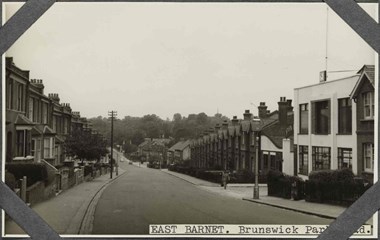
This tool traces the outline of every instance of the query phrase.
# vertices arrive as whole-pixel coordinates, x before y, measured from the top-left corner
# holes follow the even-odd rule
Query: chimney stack
[[[53,101],[57,103],[59,103],[60,99],[58,94],[56,93],[51,93],[47,95],[49,96],[48,97]]]
[[[227,128],[228,130],[228,122],[229,121],[225,120],[224,121],[222,124],[222,129],[226,130]]]
[[[267,107],[265,103],[266,102],[260,102],[260,104],[258,108],[259,118],[262,119],[267,117]]]
[[[288,112],[292,112],[293,110],[292,104],[292,100],[290,99],[287,100],[288,108]]]
[[[279,110],[278,108],[279,114],[279,122],[281,127],[286,127],[287,125],[287,119],[288,105],[288,101],[286,101],[286,97],[280,97],[280,101],[278,103]]]
[[[237,116],[233,116],[232,123],[233,126],[237,126],[239,122],[239,119],[238,121]]]
[[[36,89],[37,87],[37,91],[41,94],[43,94],[44,87],[42,79],[31,79],[30,82]]]
[[[250,110],[245,110],[245,113],[243,114],[244,118],[244,120],[249,120],[247,121],[252,120],[252,113],[251,115]]]

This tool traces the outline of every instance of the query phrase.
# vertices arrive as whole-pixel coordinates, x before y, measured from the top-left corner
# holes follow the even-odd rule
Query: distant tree
[[[136,145],[129,143],[125,143],[127,144],[124,144],[123,148],[126,154],[127,152],[128,154],[131,153],[136,152],[138,148],[137,147]]]
[[[131,140],[130,138],[132,144],[137,145],[142,144],[140,143],[144,142],[144,133],[140,130],[135,130],[134,134],[132,135]]]
[[[173,121],[176,122],[183,120],[182,119],[182,117],[180,113],[175,113],[173,116]]]
[[[208,117],[203,111],[201,114],[200,112],[197,116],[197,123],[200,124],[207,124],[208,122]]]
[[[65,153],[69,156],[80,159],[83,163],[84,160],[100,160],[101,157],[106,155],[108,151],[107,148],[107,143],[100,134],[93,134],[89,132],[85,131],[75,131],[70,134],[66,140],[64,146]]]

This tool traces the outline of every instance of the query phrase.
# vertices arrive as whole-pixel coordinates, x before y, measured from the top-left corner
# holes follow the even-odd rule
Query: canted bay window
[[[40,160],[41,156],[41,139],[33,139],[31,143],[31,153],[33,157],[34,155],[34,159],[39,160]]]
[[[300,125],[299,133],[304,134],[308,134],[308,118],[309,120],[308,113],[309,113],[308,108],[308,104],[300,104],[299,107],[300,119],[299,117]]]
[[[312,149],[312,169],[313,171],[318,170],[328,170],[330,169],[331,153],[330,147],[317,147],[313,146]]]
[[[299,148],[299,173],[305,175],[309,174],[308,173],[308,146],[304,146],[300,145]]]
[[[373,119],[374,117],[375,108],[374,107],[374,92],[365,92],[367,93],[363,93],[363,97],[364,111],[364,118],[367,119]]]
[[[364,154],[363,152],[364,158],[364,170],[367,172],[373,172],[374,166],[374,144],[372,143],[364,143],[363,146]]]
[[[44,158],[53,158],[54,156],[54,138],[52,137],[46,137],[48,138],[44,138]]]
[[[338,148],[338,168],[340,169],[345,168],[352,169],[352,149],[350,148]]]
[[[341,134],[351,134],[352,132],[352,106],[351,99],[347,98],[342,98],[344,99],[338,99],[338,132]]]
[[[324,100],[326,101],[322,101],[314,102],[312,104],[312,129],[314,134],[329,134],[330,132],[330,100]]]
[[[28,140],[30,139],[29,136],[29,132],[31,131],[25,130],[17,130],[16,133],[16,157],[26,157],[29,153],[29,144]]]

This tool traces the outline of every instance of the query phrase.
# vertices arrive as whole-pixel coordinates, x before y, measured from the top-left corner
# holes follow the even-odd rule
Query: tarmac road
[[[92,232],[94,234],[149,234],[149,224],[324,224],[328,225],[332,220],[267,206],[217,194],[156,169],[142,168],[122,162],[121,166],[126,172],[105,189],[98,203],[95,211]]]

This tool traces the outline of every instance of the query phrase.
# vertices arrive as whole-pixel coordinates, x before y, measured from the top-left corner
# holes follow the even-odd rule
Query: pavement
[[[292,200],[268,196],[267,191],[267,184],[259,184],[259,199],[253,199],[253,190],[254,184],[228,184],[226,190],[218,184],[213,183],[193,177],[188,175],[170,171],[166,169],[162,169],[161,171],[198,186],[208,191],[223,195],[227,195],[231,197],[243,199],[243,200],[258,204],[268,205],[274,207],[316,216],[331,219],[335,219],[344,212],[347,208],[341,206],[326,204],[307,202],[304,200]],[[372,224],[373,222],[373,217],[365,223]]]
[[[93,213],[97,204],[97,201],[101,195],[103,190],[116,179],[126,172],[120,167],[117,177],[115,172],[112,179],[110,179],[110,175],[106,174],[87,182],[84,182],[62,192],[58,196],[32,206],[32,209],[37,213],[59,234],[87,234],[91,233],[91,229],[93,218]],[[12,236],[8,234],[24,235],[25,233],[16,223],[9,219],[5,221],[5,236]]]

